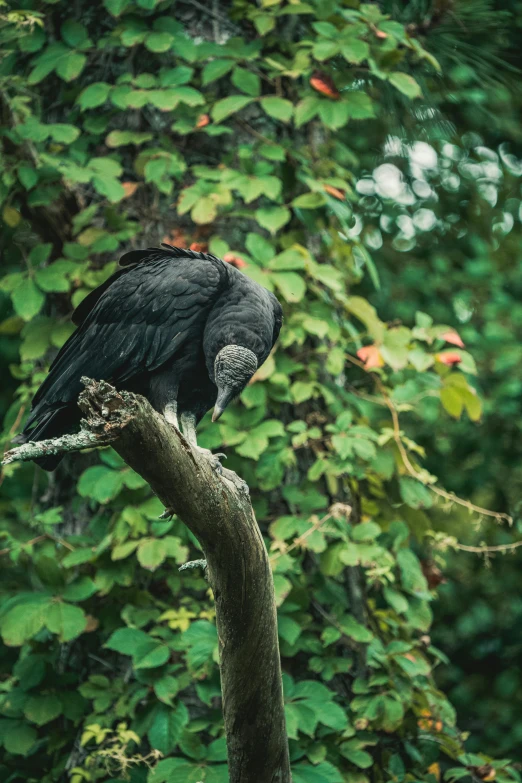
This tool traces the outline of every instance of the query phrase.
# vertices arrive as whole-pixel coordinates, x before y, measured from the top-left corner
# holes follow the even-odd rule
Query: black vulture
[[[73,314],[73,322],[79,327],[59,351],[45,380],[35,395],[30,415],[18,442],[38,441],[71,432],[78,426],[81,415],[77,403],[82,376],[109,382],[117,388],[142,394],[175,428],[181,427],[187,440],[196,448],[196,425],[213,405],[213,421],[217,420],[232,399],[238,395],[267,358],[278,336],[282,322],[281,305],[273,294],[230,265],[212,255],[164,245],[160,248],[130,251],[121,258],[119,270],[83,300]],[[47,470],[54,470],[61,456],[40,457],[36,462]]]

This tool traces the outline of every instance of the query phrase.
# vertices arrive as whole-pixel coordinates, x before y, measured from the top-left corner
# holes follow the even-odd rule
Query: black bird
[[[281,306],[274,295],[239,271],[212,255],[163,245],[159,248],[129,251],[120,259],[120,269],[82,301],[73,314],[73,322],[79,327],[63,346],[52,364],[48,375],[34,397],[31,413],[18,442],[38,441],[74,431],[81,417],[77,402],[83,376],[112,383],[118,388],[142,394],[177,429],[181,423],[184,437],[196,447],[196,425],[213,405],[213,421],[217,420],[232,399],[242,391],[257,369],[267,358],[278,336],[282,322]],[[53,470],[62,457],[58,454],[34,460],[46,470]]]

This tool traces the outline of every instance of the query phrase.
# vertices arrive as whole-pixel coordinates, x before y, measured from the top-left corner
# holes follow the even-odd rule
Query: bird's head
[[[216,422],[230,402],[241,393],[257,369],[258,361],[254,352],[240,345],[230,344],[222,348],[216,356],[214,364],[214,372],[215,382],[218,388],[218,394],[212,418]]]

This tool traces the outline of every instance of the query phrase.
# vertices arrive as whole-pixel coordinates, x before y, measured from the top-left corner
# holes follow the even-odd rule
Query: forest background
[[[274,569],[294,783],[382,780],[518,780],[522,758],[522,598],[520,593],[522,349],[520,47],[522,4],[513,0],[419,0],[360,4],[357,0],[198,2],[194,0],[109,0],[90,2],[0,2],[1,221],[0,360],[4,449],[21,426],[33,394],[57,350],[71,332],[71,309],[112,272],[123,250],[162,242],[213,252],[276,292],[285,307],[285,324],[277,350],[218,426],[202,423],[201,444],[229,453],[228,464],[247,480]],[[0,777],[4,782],[101,781],[226,783],[226,769],[212,600],[201,574],[179,575],[178,565],[197,555],[197,543],[178,520],[159,521],[162,508],[141,479],[109,449],[69,457],[51,477],[29,464],[8,466],[1,475],[0,569]]]

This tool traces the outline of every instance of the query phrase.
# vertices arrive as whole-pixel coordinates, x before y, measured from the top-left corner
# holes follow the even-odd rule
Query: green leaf
[[[301,634],[302,628],[298,622],[289,616],[285,615],[278,615],[278,632],[280,637],[291,645],[295,643]]]
[[[344,99],[348,106],[349,112],[349,116],[354,119],[369,119],[375,117],[375,112],[374,105],[370,97],[366,93],[360,92],[355,92],[351,93],[347,93]]]
[[[36,730],[23,721],[12,721],[12,723],[3,733],[3,742],[5,750],[9,753],[26,756],[36,742],[38,738]]]
[[[192,220],[196,223],[202,225],[212,223],[217,216],[217,204],[212,198],[208,197],[200,198],[192,209],[191,214]]]
[[[112,552],[111,557],[113,561],[124,559],[134,552],[138,545],[140,541],[128,541],[124,543],[116,546],[115,546]]]
[[[45,725],[62,714],[62,705],[60,699],[54,694],[47,694],[43,695],[35,695],[28,699],[24,709],[24,714],[27,719],[39,726]]]
[[[68,56],[70,50],[61,43],[53,43],[46,48],[35,60],[35,66],[29,74],[28,79],[28,84],[37,84],[55,69],[58,63],[63,56]]]
[[[366,769],[373,765],[373,760],[370,754],[360,748],[357,740],[350,740],[341,744],[340,749],[341,754],[356,766],[362,769]]]
[[[104,82],[94,82],[81,91],[75,102],[80,105],[82,111],[89,109],[94,109],[98,106],[102,106],[109,96],[112,86]]]
[[[40,312],[45,300],[45,296],[37,287],[31,278],[27,278],[22,284],[15,289],[11,296],[15,312],[26,321],[30,321],[36,314]]]
[[[235,113],[239,111],[251,103],[253,99],[250,97],[239,95],[233,95],[217,101],[214,105],[211,111],[212,119],[216,122],[220,122]]]
[[[133,663],[134,669],[143,669],[156,668],[166,663],[169,658],[171,653],[169,648],[165,645],[151,639],[145,644],[141,645],[136,649],[132,651]]]
[[[168,32],[152,32],[147,35],[145,39],[145,47],[150,51],[156,53],[163,53],[170,50],[174,41],[174,37]]]
[[[188,647],[187,660],[192,667],[198,668],[207,662],[212,656],[217,645],[217,632],[216,627],[206,620],[198,620],[191,623],[190,628],[182,634],[182,641],[185,647]]]
[[[261,234],[249,233],[246,239],[246,248],[253,257],[263,265],[267,263],[275,256],[276,252],[274,246],[266,239]]]
[[[323,61],[330,59],[339,53],[341,46],[339,41],[321,39],[313,46],[313,55],[316,60]]]
[[[255,219],[259,225],[274,234],[290,220],[291,216],[291,212],[285,207],[271,206],[273,207],[268,207],[257,209],[255,213]]]
[[[189,719],[188,709],[181,701],[175,710],[165,705],[160,705],[155,711],[153,722],[147,734],[149,740],[152,748],[159,750],[165,756],[169,755],[175,748]]]
[[[129,131],[113,131],[106,136],[105,143],[112,148],[133,144],[137,146],[153,139],[155,137],[150,133],[141,133]]]
[[[43,598],[35,597],[34,601],[30,602],[24,602],[11,609],[1,620],[1,632],[4,643],[8,646],[20,646],[27,640],[35,636],[43,627],[49,606],[48,598]]]
[[[461,394],[461,390],[455,387],[447,386],[440,391],[440,400],[445,410],[453,417],[457,419],[460,418],[464,405],[464,400]]]
[[[123,486],[124,474],[119,471],[115,471],[103,465],[95,465],[84,471],[80,478],[78,485],[78,493],[84,497],[91,497],[101,503],[107,503],[119,493]]]
[[[414,593],[424,593],[428,590],[426,579],[423,574],[420,563],[414,552],[409,549],[402,548],[397,554],[397,560],[401,574],[401,580],[404,588],[407,592]]]
[[[20,181],[26,190],[32,189],[37,183],[39,178],[38,173],[33,167],[27,164],[21,164],[18,168],[17,174]]]
[[[81,608],[61,602],[52,603],[45,617],[45,624],[51,633],[57,634],[61,642],[68,642],[80,635],[85,629],[87,623],[87,619],[85,614]]]
[[[211,768],[207,764],[203,767],[196,763],[192,763],[182,758],[168,758],[159,761],[157,765],[150,771],[147,779],[147,783],[199,783],[204,780],[207,783],[212,783],[209,779],[208,773]],[[226,783],[226,781],[222,781],[221,783]]]
[[[348,616],[339,623],[339,626],[345,635],[346,635],[358,642],[363,643],[370,643],[373,638],[372,632],[363,625],[350,616]]]
[[[137,553],[137,557],[142,567],[152,571],[159,567],[167,557],[167,552],[163,540],[150,538],[151,539],[144,539],[139,545]]]
[[[56,68],[56,72],[64,81],[69,82],[78,77],[82,71],[87,61],[86,55],[71,51],[70,53],[62,57],[57,64]]]
[[[298,103],[295,109],[295,116],[294,121],[297,128],[300,127],[318,114],[321,104],[320,99],[311,96],[304,99]]]
[[[206,64],[203,69],[202,74],[202,84],[205,86],[227,74],[235,65],[235,60],[217,59]]]
[[[292,207],[304,209],[314,209],[323,206],[326,202],[325,196],[322,193],[311,192],[300,195],[292,201]]]
[[[261,105],[266,114],[274,118],[285,122],[289,122],[292,116],[294,108],[292,102],[286,99],[275,96],[268,96],[261,99]]]
[[[104,5],[107,9],[111,15],[116,17],[120,16],[127,7],[130,4],[131,0],[104,0]]]
[[[367,300],[362,297],[356,296],[350,296],[347,301],[347,309],[361,321],[366,327],[371,336],[379,342],[383,337],[385,332],[384,325],[378,317],[375,309]]]
[[[60,123],[49,125],[48,127],[49,133],[55,142],[69,144],[75,141],[80,135],[80,129],[72,125]]]
[[[135,649],[142,645],[150,643],[151,637],[145,632],[135,628],[121,628],[112,633],[105,645],[106,648],[125,655],[131,655]]]
[[[88,33],[86,27],[79,22],[69,19],[61,25],[61,35],[64,41],[72,48],[81,48],[89,43]]]
[[[380,352],[385,362],[395,370],[403,369],[408,364],[409,346],[412,336],[410,330],[405,327],[396,327],[398,328],[389,329],[385,332],[383,342],[380,348]]]
[[[292,777],[293,783],[343,783],[344,778],[338,769],[329,762],[325,761],[313,766],[302,762],[292,766]]]
[[[284,298],[288,302],[298,302],[302,300],[306,291],[306,284],[303,278],[298,274],[294,272],[283,272],[279,273],[271,273],[271,278]]]
[[[232,83],[236,88],[253,97],[259,96],[261,91],[261,81],[259,75],[240,67],[236,67],[233,72],[231,79]]]
[[[69,601],[83,601],[92,596],[97,590],[93,581],[90,577],[84,576],[80,576],[76,581],[64,588],[61,592],[63,599]]]
[[[271,15],[264,13],[259,13],[254,16],[253,21],[256,29],[260,36],[264,36],[269,32],[274,29],[276,22],[275,18]]]
[[[50,292],[68,292],[69,288],[69,282],[66,276],[72,269],[66,261],[64,267],[60,261],[57,262],[41,269],[37,269],[35,273],[35,278],[38,285],[43,291]]]
[[[347,41],[344,41],[341,46],[341,52],[344,58],[349,62],[357,65],[367,59],[370,53],[369,45],[366,42],[356,38],[354,38]]]
[[[166,675],[154,683],[154,690],[155,694],[160,701],[172,707],[172,700],[180,690],[180,685],[177,679],[168,675]]]
[[[349,102],[338,101],[322,100],[319,107],[319,116],[326,126],[332,130],[337,130],[346,125],[351,115],[351,108]]]
[[[378,524],[372,521],[369,521],[360,523],[352,528],[351,535],[354,541],[360,541],[373,540],[381,534],[381,529]]]
[[[31,265],[40,265],[45,263],[49,259],[52,249],[52,243],[45,243],[43,244],[38,244],[33,247],[29,254],[29,261]],[[70,262],[65,261],[61,261],[70,272],[75,268],[75,265]]]
[[[95,189],[99,194],[105,197],[112,203],[117,203],[125,197],[125,191],[119,180],[109,175],[97,174],[99,175],[94,176],[92,182]]]
[[[409,98],[413,99],[421,96],[422,94],[421,88],[414,78],[408,74],[401,72],[395,72],[389,75],[389,82],[394,86],[403,94]]]
[[[430,508],[433,504],[433,497],[428,487],[413,477],[408,476],[400,477],[399,484],[401,497],[404,502],[411,507],[416,509],[423,508]]]
[[[159,80],[161,87],[173,87],[186,84],[191,81],[194,73],[194,69],[187,66],[180,65],[161,72]]]

